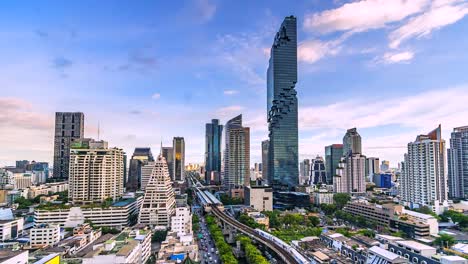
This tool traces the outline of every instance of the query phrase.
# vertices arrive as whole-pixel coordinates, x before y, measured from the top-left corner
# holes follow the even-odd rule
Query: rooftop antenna
[[[100,139],[100,121],[98,121],[98,142]]]
[[[163,147],[162,142],[162,136],[161,138],[161,142],[160,153],[161,157],[163,155],[162,150]]]

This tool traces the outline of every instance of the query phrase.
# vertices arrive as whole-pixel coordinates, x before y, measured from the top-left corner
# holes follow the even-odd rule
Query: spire
[[[163,154],[163,147],[162,142],[162,138],[161,136],[161,140],[160,153],[161,157]]]

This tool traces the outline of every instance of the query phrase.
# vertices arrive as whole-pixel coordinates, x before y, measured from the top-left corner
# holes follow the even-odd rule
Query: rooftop
[[[389,261],[392,261],[399,258],[399,255],[396,254],[384,249],[377,246],[372,246],[374,247],[369,248],[369,252],[371,252],[384,258]]]
[[[400,240],[402,241],[397,241],[396,243],[403,246],[418,250],[436,250],[436,248],[420,243],[419,243],[415,241],[409,240]]]

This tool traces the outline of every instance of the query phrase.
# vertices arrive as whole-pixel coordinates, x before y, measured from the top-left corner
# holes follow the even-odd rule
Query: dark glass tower
[[[141,167],[151,161],[154,161],[154,159],[150,148],[135,148],[135,150],[130,161],[127,181],[125,186],[127,191],[135,192],[141,188]]]
[[[269,130],[269,148],[268,177],[269,183],[275,189],[291,189],[298,185],[299,181],[298,160],[298,121],[297,100],[295,87],[297,80],[297,22],[295,17],[290,16],[285,18],[276,35],[270,53],[269,66],[267,72],[267,107]]]
[[[327,184],[332,184],[333,182],[333,178],[336,174],[336,168],[337,168],[342,156],[343,156],[343,144],[333,144],[325,147],[325,162],[326,170]]]
[[[219,119],[213,119],[211,123],[206,123],[205,148],[205,181],[209,184],[213,182],[215,184],[219,184],[219,177],[221,170],[221,150],[222,134],[223,126],[219,124]]]
[[[83,138],[84,134],[84,114],[80,112],[56,112],[55,119],[54,153],[53,174],[53,178],[68,179],[69,175],[69,170],[70,148],[71,144],[76,140]]]
[[[185,180],[185,144],[184,137],[174,137],[173,140],[173,176],[172,181],[176,181],[180,182]]]

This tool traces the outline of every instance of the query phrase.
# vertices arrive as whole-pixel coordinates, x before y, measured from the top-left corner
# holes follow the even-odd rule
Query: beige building
[[[321,204],[333,204],[334,202],[333,197],[334,193],[330,192],[329,192],[325,189],[319,189],[321,190],[312,193],[313,200],[314,204],[318,206]]]
[[[259,211],[273,211],[273,191],[271,187],[265,186],[245,186],[244,189],[244,194],[245,204]]]
[[[124,153],[122,149],[114,148],[108,148],[108,143],[104,141],[96,141],[92,139],[81,139],[72,144],[70,155],[69,181],[70,187],[69,193],[70,201],[76,204],[81,204],[101,202],[108,198],[112,198],[112,200],[116,200],[122,196],[123,192],[124,160]]]
[[[365,173],[366,163],[366,157],[358,153],[354,153],[342,158],[336,170],[336,174],[333,179],[335,193],[349,193],[351,194],[356,193],[358,194],[365,193],[366,189],[366,177]]]

